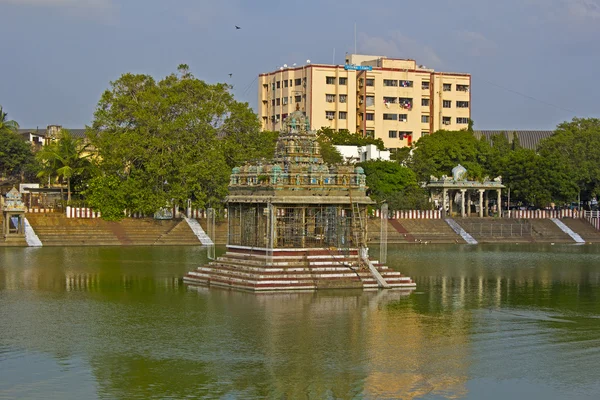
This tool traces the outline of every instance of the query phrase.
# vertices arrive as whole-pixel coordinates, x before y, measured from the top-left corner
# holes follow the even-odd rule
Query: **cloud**
[[[464,48],[468,53],[469,55],[477,57],[477,56],[494,55],[498,48],[495,42],[487,38],[482,33],[464,30],[454,32],[454,37],[457,42],[459,42],[459,46]]]
[[[414,39],[404,35],[398,31],[391,31],[387,38],[375,36],[371,36],[365,33],[360,33],[359,38],[359,53],[391,57],[415,59],[418,64],[424,64],[430,67],[438,68],[442,66],[443,62],[434,49],[417,41]]]
[[[578,19],[589,20],[596,20],[600,19],[600,4],[595,0],[562,0],[570,16]]]

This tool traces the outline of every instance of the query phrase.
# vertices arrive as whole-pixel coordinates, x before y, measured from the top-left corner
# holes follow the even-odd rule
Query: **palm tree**
[[[91,169],[92,165],[90,160],[91,154],[88,144],[85,144],[81,138],[75,138],[67,129],[61,129],[58,135],[58,140],[52,142],[42,148],[36,155],[42,166],[42,170],[38,173],[38,177],[48,177],[49,179],[54,175],[67,181],[67,186],[68,196],[67,201],[71,202],[71,178],[84,172]]]
[[[4,112],[2,106],[0,106],[0,133],[14,132],[15,133],[19,130],[19,125],[16,121],[7,119],[7,113]]]

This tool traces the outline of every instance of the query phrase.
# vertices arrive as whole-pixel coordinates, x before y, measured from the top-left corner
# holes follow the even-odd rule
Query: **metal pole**
[[[381,221],[380,244],[380,263],[385,264],[387,261],[387,235],[388,215],[389,209],[387,203],[384,203],[381,208]]]

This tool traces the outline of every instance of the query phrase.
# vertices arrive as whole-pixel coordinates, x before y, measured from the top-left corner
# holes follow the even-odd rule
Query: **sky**
[[[44,127],[55,124],[70,128],[79,128],[91,123],[94,111],[102,93],[121,75],[127,72],[149,74],[158,79],[176,71],[178,64],[187,63],[195,77],[211,83],[226,82],[232,85],[236,99],[257,107],[257,74],[274,70],[283,64],[326,63],[344,64],[344,53],[355,51],[355,25],[357,53],[411,59],[439,71],[472,73],[472,115],[476,129],[546,130],[575,117],[600,117],[600,0],[362,0],[314,0],[296,1],[252,0],[0,0],[0,103],[6,112],[24,128]]]

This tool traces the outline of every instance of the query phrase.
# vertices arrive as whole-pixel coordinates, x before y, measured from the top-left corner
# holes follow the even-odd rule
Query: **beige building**
[[[382,139],[387,148],[396,148],[410,145],[422,136],[440,129],[455,130],[467,129],[471,113],[471,74],[437,72],[424,66],[416,64],[415,60],[394,59],[378,56],[356,55],[347,55],[345,65],[306,64],[302,66],[283,67],[279,70],[259,75],[258,96],[258,113],[264,130],[280,131],[283,120],[298,107],[309,117],[311,129],[327,127],[337,130],[345,129]]]

